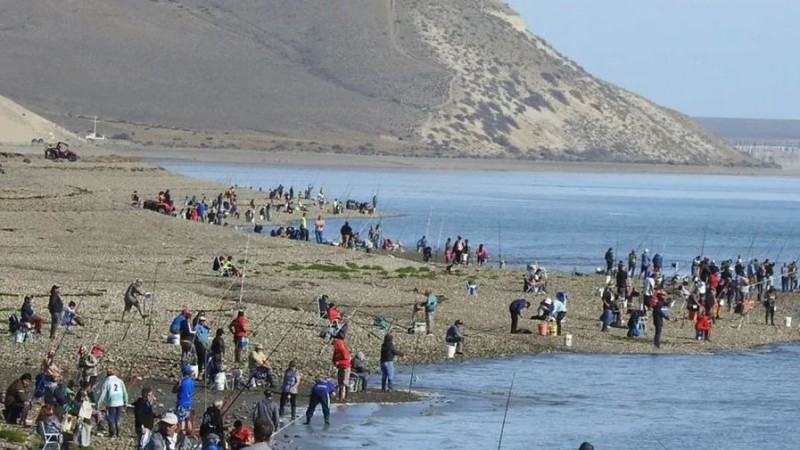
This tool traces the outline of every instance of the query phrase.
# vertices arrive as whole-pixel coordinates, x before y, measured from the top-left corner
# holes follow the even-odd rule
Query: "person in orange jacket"
[[[708,316],[706,312],[704,311],[697,320],[695,325],[696,335],[696,340],[709,340],[711,331],[711,323]]]
[[[345,400],[349,382],[351,367],[351,355],[343,339],[333,338],[333,352],[332,361],[337,369],[338,386],[337,384],[337,399],[342,402]]]

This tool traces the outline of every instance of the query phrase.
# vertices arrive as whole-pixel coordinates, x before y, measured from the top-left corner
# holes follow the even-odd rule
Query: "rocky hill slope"
[[[336,7],[320,0],[224,1],[216,0],[154,0],[133,2],[120,0],[44,0],[0,4],[0,58],[15,63],[0,65],[0,92],[44,115],[70,125],[70,118],[100,116],[117,127],[141,130],[158,127],[204,132],[211,142],[215,132],[246,136],[268,148],[291,146],[313,150],[336,150],[420,155],[701,164],[752,164],[752,160],[732,150],[687,118],[595,78],[526,30],[519,16],[496,0],[337,0]]]

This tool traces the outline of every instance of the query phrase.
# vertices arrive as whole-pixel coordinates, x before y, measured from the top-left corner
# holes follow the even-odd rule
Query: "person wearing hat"
[[[524,309],[530,308],[531,304],[530,302],[523,298],[520,298],[513,301],[509,306],[509,311],[511,318],[511,333],[514,334],[518,333],[518,320],[521,316]]]
[[[456,320],[454,323],[447,331],[445,339],[446,343],[451,344],[456,344],[456,354],[463,354],[463,346],[464,338],[469,336],[461,331],[461,327],[463,326],[463,322],[460,320]]]
[[[157,450],[178,449],[178,425],[179,421],[177,416],[172,413],[168,412],[163,414],[161,418],[157,424],[155,432],[145,436],[143,440],[147,442],[143,446],[143,450]]]
[[[351,370],[358,378],[359,390],[367,390],[367,381],[370,371],[366,363],[366,358],[363,352],[359,351],[355,355],[351,360]]]
[[[60,285],[52,285],[50,292],[48,307],[51,317],[50,340],[55,339],[56,334],[64,307],[64,304],[60,296]]]
[[[263,392],[264,398],[257,402],[252,412],[252,419],[254,427],[261,425],[268,425],[276,429],[280,426],[280,416],[279,405],[273,400],[273,396],[271,391],[268,389]]]
[[[115,375],[114,369],[108,368],[106,372],[107,376],[101,387],[100,395],[98,400],[97,409],[101,411],[105,405],[106,409],[106,418],[108,426],[109,437],[119,437],[119,423],[121,416],[123,410],[128,403],[128,394],[126,388],[125,383]]]
[[[195,390],[194,369],[188,365],[182,367],[182,377],[173,387],[172,392],[177,395],[176,400],[176,409],[175,409],[179,424],[179,429],[188,432],[192,431],[191,415],[193,395]]]
[[[248,364],[249,374],[248,385],[252,387],[256,387],[256,381],[260,379],[265,379],[271,389],[275,387],[274,378],[272,371],[271,366],[263,349],[263,345],[259,343],[255,343],[248,359]]]
[[[426,288],[423,293],[425,297],[424,301],[420,303],[420,306],[424,307],[425,312],[426,334],[433,334],[434,315],[438,302],[437,296],[434,294],[430,288]]]
[[[135,307],[139,313],[143,321],[146,317],[146,316],[141,307],[138,296],[143,295],[140,289],[142,283],[140,279],[137,279],[129,285],[124,295],[124,309],[122,315],[122,322],[124,322],[125,314]]]
[[[221,441],[220,436],[224,436],[225,431],[226,431],[222,414],[222,408],[224,404],[223,400],[220,399],[213,402],[213,404],[207,408],[203,414],[200,429],[200,435],[203,440],[203,442],[210,443],[212,436],[216,437],[217,444]]]
[[[194,343],[194,347],[197,355],[198,365],[198,372],[201,376],[205,373],[205,368],[208,357],[209,336],[210,330],[205,314],[201,311],[196,319],[196,323],[194,325],[195,336]]]

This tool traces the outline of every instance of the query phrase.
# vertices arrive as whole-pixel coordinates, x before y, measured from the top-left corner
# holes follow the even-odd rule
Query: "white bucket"
[[[213,389],[218,391],[222,391],[225,389],[226,383],[226,374],[225,372],[221,372],[216,374],[214,378]]]
[[[167,336],[167,343],[170,344],[175,345],[179,345],[180,341],[180,335],[178,334],[171,334]]]
[[[565,345],[568,347],[572,347],[573,343],[573,335],[571,334],[566,334],[565,337]]]
[[[198,365],[190,365],[189,367],[191,368],[192,372],[192,378],[194,378],[196,379],[199,373],[199,369]]]
[[[24,332],[19,331],[15,333],[15,342],[18,343],[23,343],[25,340],[25,332]]]
[[[241,342],[240,347],[243,348],[248,347],[249,343],[249,339],[247,337],[243,337],[241,340]]]
[[[469,295],[477,295],[477,291],[478,289],[477,285],[468,285],[468,291]]]
[[[152,300],[152,293],[150,292],[145,292],[143,296],[143,297],[145,301],[149,301]]]
[[[784,324],[787,328],[790,327],[791,327],[792,317],[793,316],[786,316],[784,319]]]
[[[447,358],[454,358],[456,353],[456,348],[457,348],[456,344],[447,344],[446,347]]]

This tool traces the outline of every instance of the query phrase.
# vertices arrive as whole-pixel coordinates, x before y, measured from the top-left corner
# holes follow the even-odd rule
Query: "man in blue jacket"
[[[325,424],[329,426],[330,408],[330,394],[336,393],[336,387],[330,380],[317,379],[311,389],[309,404],[306,413],[306,419],[305,424],[309,424],[315,412],[317,405],[321,404]]]
[[[530,302],[523,298],[521,298],[513,301],[509,306],[509,312],[511,316],[511,333],[514,334],[518,333],[518,320],[521,316],[524,309],[530,308],[531,304]]]

